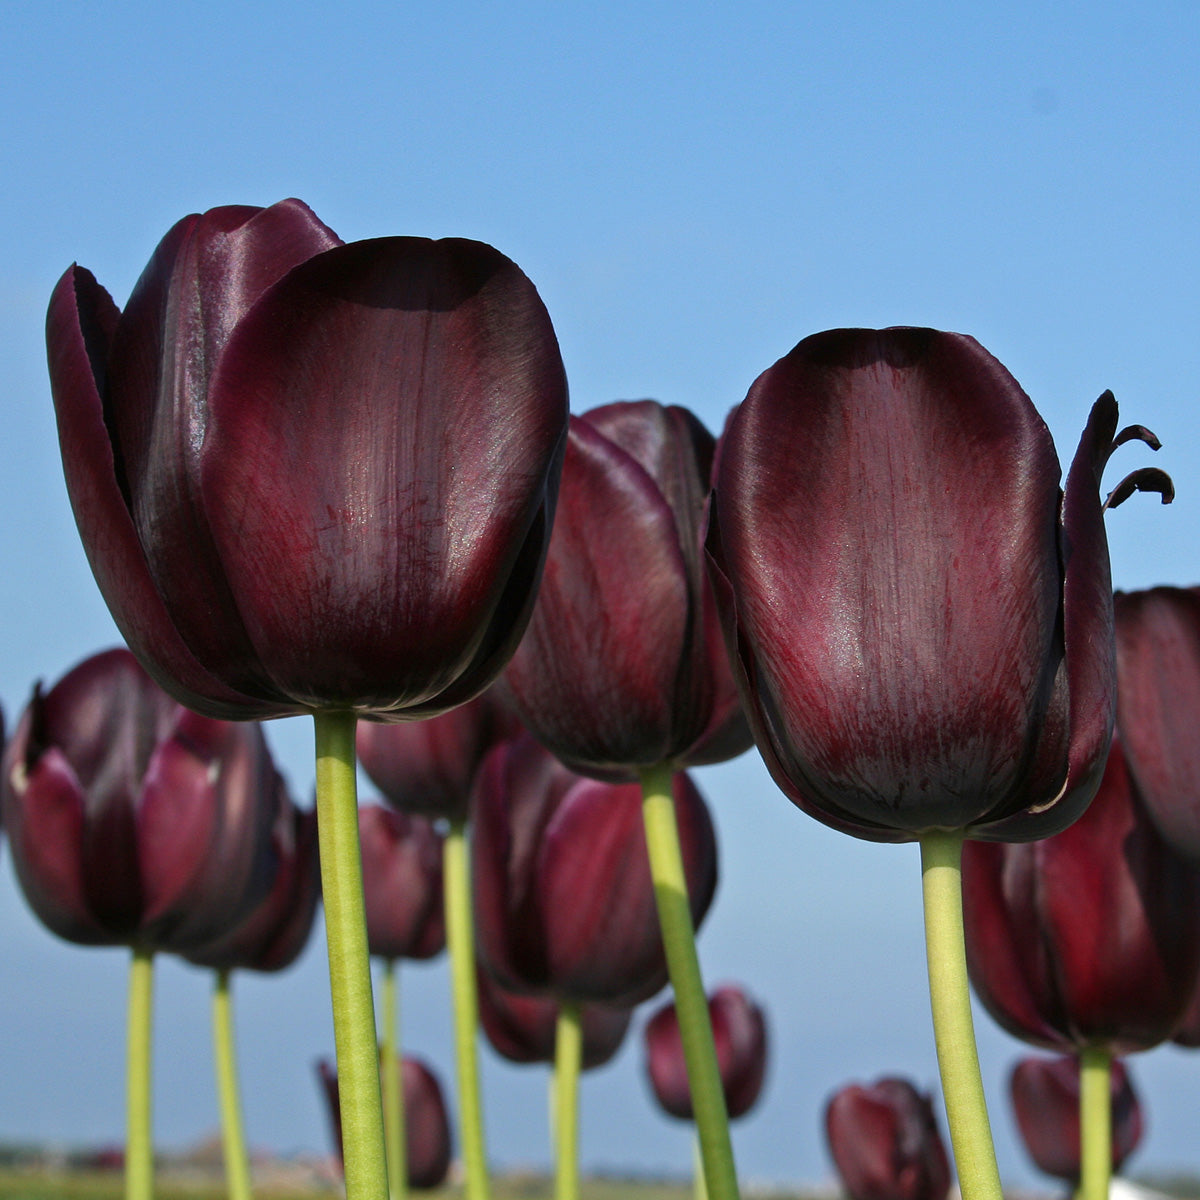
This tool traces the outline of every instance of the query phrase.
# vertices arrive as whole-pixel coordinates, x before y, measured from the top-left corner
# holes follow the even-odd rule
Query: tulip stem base
[[[1080,1053],[1080,1104],[1081,1170],[1078,1200],[1108,1200],[1112,1166],[1111,1055],[1103,1049],[1087,1048]]]
[[[563,1003],[557,1017],[555,1052],[554,1120],[555,1152],[555,1200],[578,1200],[579,1190],[578,1149],[578,1095],[582,1056],[582,1027],[579,1004]]]
[[[314,714],[316,741],[316,790],[319,848],[340,1101],[347,1200],[383,1200],[388,1192],[375,1016],[368,951],[358,827],[354,713],[318,712]]]
[[[229,1200],[250,1200],[251,1190],[249,1166],[244,1131],[236,1058],[229,970],[219,970],[215,974],[212,1012],[215,1066],[221,1123],[223,1154]]]
[[[673,771],[662,765],[642,771],[644,825],[657,908],[683,1046],[706,1186],[710,1200],[738,1200],[738,1187],[724,1094],[719,1072],[711,1022],[701,976],[677,826],[672,786]]]
[[[404,1102],[403,1068],[400,1053],[399,1026],[398,969],[395,959],[388,959],[385,964],[383,980],[383,995],[382,1080],[385,1139],[391,1200],[407,1200],[408,1192],[406,1142],[406,1118]]]
[[[950,1135],[963,1200],[1003,1200],[990,1128],[975,1039],[967,973],[963,921],[961,879],[962,831],[929,833],[920,838],[927,960],[935,1040]]]
[[[466,1200],[487,1200],[489,1191],[477,1052],[478,1000],[475,973],[474,936],[467,841],[464,821],[451,822],[443,847],[444,908],[453,997],[455,1044]]]
[[[153,1190],[152,1084],[152,1060],[153,958],[151,950],[135,946],[132,952],[129,981],[127,1039],[127,1124],[125,1166],[125,1200],[152,1200]]]

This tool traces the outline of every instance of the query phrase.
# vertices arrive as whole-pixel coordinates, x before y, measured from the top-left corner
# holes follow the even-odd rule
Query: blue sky
[[[715,431],[762,370],[811,332],[842,325],[925,324],[972,334],[1007,365],[1039,407],[1069,461],[1092,399],[1111,387],[1126,418],[1155,428],[1180,496],[1170,509],[1142,496],[1109,517],[1115,584],[1127,588],[1199,579],[1200,355],[1200,11],[1193,3],[1036,5],[707,3],[342,5],[338,6],[10,2],[0,6],[0,221],[0,346],[8,436],[3,441],[0,696],[11,722],[36,678],[52,679],[117,637],[81,552],[63,486],[46,379],[42,327],[49,291],[72,260],[88,266],[121,304],[159,238],[180,215],[227,202],[262,204],[297,194],[346,239],[396,233],[479,237],[516,259],[538,287],[556,324],[576,409],[642,395],[689,406]],[[937,1076],[925,994],[916,847],[876,847],[831,833],[791,808],[753,756],[699,774],[722,836],[722,883],[700,947],[708,977],[743,981],[769,1008],[774,1058],[762,1105],[734,1131],[746,1178],[819,1180],[830,1173],[818,1124],[826,1095],[845,1081],[901,1072],[930,1087]],[[116,1140],[122,1135],[124,955],[58,944],[30,919],[0,849],[0,935],[7,950],[0,996],[0,1136]],[[328,1145],[310,1062],[332,1049],[322,941],[286,976],[235,983],[250,1141],[280,1149]],[[180,1146],[216,1126],[204,975],[167,962],[160,971],[156,1111],[159,1141]],[[637,1038],[584,1086],[584,1164],[684,1170],[691,1159],[688,1132],[658,1116],[645,1091]],[[1132,1065],[1150,1116],[1137,1170],[1197,1167],[1193,1116],[1200,1101],[1200,1063],[1181,1051],[1157,1050]],[[485,1095],[492,1158],[505,1163],[546,1162],[544,1078],[486,1060]],[[452,1079],[445,968],[406,970],[405,1041]],[[979,1017],[983,1062],[1005,1179],[1033,1181],[1010,1127],[1004,1076],[1022,1048]],[[312,791],[310,730],[293,720],[268,730],[298,796]],[[1114,463],[1112,481],[1150,456],[1131,446]]]

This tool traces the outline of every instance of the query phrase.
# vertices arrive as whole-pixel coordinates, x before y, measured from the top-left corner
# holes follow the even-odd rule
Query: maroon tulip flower
[[[1170,849],[1150,819],[1125,764],[1122,740],[1115,739],[1099,792],[1086,813],[1069,829],[1042,841],[1018,845],[967,842],[963,857],[963,895],[969,971],[980,1000],[1003,1028],[1032,1044],[1061,1051],[1104,1050],[1115,1057],[1151,1048],[1171,1036],[1190,1000],[1200,964],[1200,871]]]
[[[766,1022],[762,1009],[736,985],[726,985],[715,990],[709,997],[709,1010],[727,1111],[730,1118],[740,1117],[751,1109],[759,1097],[764,1079],[767,1054]],[[671,1116],[693,1120],[693,1107],[677,1014],[673,1003],[668,1003],[654,1014],[645,1027],[644,1034],[647,1072],[655,1095],[662,1108]]]
[[[274,860],[272,834],[278,778],[259,726],[213,720],[185,710],[163,693],[126,650],[112,650],[84,660],[44,694],[38,685],[3,756],[3,815],[18,879],[34,914],[56,935],[80,944],[121,945],[188,953],[227,933],[249,915],[269,887]]]
[[[362,767],[392,807],[432,819],[441,817],[454,822],[465,822],[472,784],[480,763],[494,744],[519,732],[519,721],[492,690],[445,714],[420,721],[397,724],[363,723],[357,731],[357,750]]]
[[[473,802],[472,872],[479,960],[507,987],[569,1001],[632,1005],[653,995],[666,983],[666,967],[647,858],[638,784],[609,784],[575,775],[527,734],[495,747],[479,771]],[[717,870],[715,833],[703,799],[685,773],[674,779],[674,798],[693,921],[700,923],[715,891]]]
[[[1200,863],[1200,611],[1200,593],[1195,589],[1159,587],[1144,591],[1115,594],[1118,680],[1118,723],[1129,772],[1152,819],[1177,852]]]
[[[920,329],[834,330],[807,338],[759,378],[727,426],[717,473],[708,547],[739,684],[760,749],[776,782],[801,809],[832,827],[875,841],[909,841],[931,830],[968,830],[971,836],[1022,841],[1063,829],[1085,808],[1099,782],[1112,726],[1115,685],[1110,574],[1098,481],[1114,445],[1117,405],[1107,392],[1095,406],[1062,494],[1058,459],[1047,428],[1014,378],[970,337]],[[1138,472],[1117,488],[1110,505],[1137,487],[1167,489],[1162,473]],[[1151,436],[1135,428],[1116,439]]]
[[[1029,1057],[1016,1063],[1010,1078],[1010,1093],[1018,1128],[1027,1150],[1038,1168],[1049,1175],[1077,1184],[1080,1177],[1080,1073],[1078,1057],[1067,1056],[1051,1059]],[[1140,1142],[1144,1130],[1140,1103],[1124,1064],[1118,1060],[1113,1062],[1110,1081],[1112,1145],[1112,1167],[1116,1172]]]
[[[281,777],[277,777],[278,804],[272,833],[276,864],[271,890],[253,911],[227,935],[186,955],[193,964],[225,972],[240,968],[270,973],[284,970],[296,961],[310,939],[320,893],[319,861],[315,810],[300,810],[292,804]]]
[[[548,541],[567,418],[566,379],[549,317],[530,282],[511,261],[481,242],[394,237],[344,244],[298,200],[266,208],[224,207],[182,219],[161,242],[122,313],[88,271],[72,265],[53,292],[47,326],[50,373],[68,490],[86,552],[115,620],[144,667],[178,700],[213,717],[244,718],[335,709],[373,716],[415,718],[447,710],[481,691],[504,665],[524,630]]]
[[[571,768],[602,778],[630,778],[637,768],[668,764],[681,767],[721,761],[748,749],[750,739],[729,668],[704,567],[702,541],[715,440],[686,409],[643,401],[607,405],[572,419],[558,509],[544,577],[529,629],[505,674],[505,685],[527,727]]]
[[[522,1064],[554,1062],[560,1005],[552,999],[514,992],[503,987],[483,969],[477,975],[480,1022],[493,1049],[506,1060]],[[600,1004],[587,1004],[580,1007],[581,1038],[581,1068],[587,1070],[602,1066],[613,1058],[623,1042],[632,1018],[631,1008]]]
[[[359,808],[359,824],[369,953],[389,961],[400,958],[427,959],[438,954],[446,947],[442,892],[442,839],[429,821],[374,804]]]
[[[903,1078],[883,1078],[870,1086],[848,1085],[829,1100],[824,1117],[831,1156],[850,1200],[945,1200],[951,1179],[946,1151],[940,1136],[930,1096],[922,1094]]]
[[[406,1150],[409,1186],[418,1189],[436,1189],[444,1183],[449,1170],[452,1146],[448,1114],[440,1083],[430,1067],[418,1058],[405,1056],[402,1061],[402,1076],[406,1117]],[[342,1161],[342,1140],[340,1098],[336,1070],[327,1059],[317,1062],[317,1071],[327,1103],[337,1156]]]

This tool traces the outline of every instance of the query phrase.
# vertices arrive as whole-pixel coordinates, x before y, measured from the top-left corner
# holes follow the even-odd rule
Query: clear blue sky
[[[689,406],[715,430],[758,373],[809,333],[840,325],[926,324],[973,334],[1009,367],[1040,408],[1069,460],[1092,399],[1112,387],[1125,415],[1157,430],[1180,497],[1170,510],[1142,497],[1109,517],[1117,586],[1197,582],[1200,444],[1200,8],[1191,3],[972,6],[849,0],[838,3],[438,4],[102,4],[9,1],[0,6],[0,218],[0,359],[4,389],[0,698],[12,720],[38,676],[50,680],[117,637],[82,556],[63,487],[45,372],[42,324],[50,289],[72,260],[91,268],[121,304],[159,238],[180,215],[212,206],[301,196],[345,239],[396,233],[479,237],[516,259],[538,286],[556,324],[576,409],[642,395]],[[844,1081],[900,1072],[929,1087],[937,1078],[924,986],[916,847],[877,847],[833,834],[791,809],[753,756],[700,774],[722,835],[723,879],[700,947],[708,978],[743,980],[770,1009],[774,1056],[762,1106],[734,1131],[745,1177],[816,1180],[830,1174],[819,1123],[826,1095]],[[119,1140],[123,1130],[124,955],[59,944],[29,918],[1,849],[0,1136]],[[322,940],[289,975],[235,983],[250,1141],[279,1149],[328,1145],[310,1062],[332,1048]],[[167,962],[160,971],[156,1111],[159,1142],[180,1146],[216,1126],[204,975]],[[587,1166],[687,1169],[690,1137],[651,1106],[637,1039],[583,1087],[583,1157]],[[1149,1136],[1133,1168],[1199,1167],[1194,1116],[1200,1108],[1200,1060],[1160,1049],[1132,1065],[1149,1109]],[[506,1068],[487,1058],[485,1082],[490,1151],[499,1163],[547,1162],[543,1074]],[[445,968],[406,971],[405,1041],[452,1079]],[[983,1062],[1005,1178],[1016,1184],[1036,1178],[1013,1140],[1004,1077],[1022,1048],[979,1017]],[[313,787],[309,729],[289,721],[268,731],[299,796]],[[1113,480],[1150,456],[1128,447],[1113,466]]]

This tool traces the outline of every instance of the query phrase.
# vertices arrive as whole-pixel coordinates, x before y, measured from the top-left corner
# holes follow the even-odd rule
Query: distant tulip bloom
[[[440,1083],[430,1067],[418,1058],[406,1056],[402,1061],[404,1101],[408,1120],[406,1128],[407,1185],[419,1189],[438,1188],[445,1182],[449,1169],[452,1148],[449,1118]],[[317,1062],[317,1071],[327,1103],[337,1156],[342,1160],[342,1140],[340,1099],[337,1074],[332,1062],[322,1059]]]
[[[473,815],[472,866],[478,950],[481,961],[508,988],[574,1001],[631,1005],[650,997],[666,983],[667,971],[644,844],[639,786],[604,783],[574,774],[527,734],[497,746],[484,762],[476,781]],[[693,920],[698,923],[706,913],[717,883],[716,837],[704,801],[685,773],[675,775],[674,800],[681,836]]]
[[[849,1085],[837,1092],[826,1105],[825,1121],[828,1146],[849,1200],[945,1200],[951,1183],[949,1164],[929,1096],[922,1094],[903,1078],[884,1078],[869,1086]]]
[[[420,721],[396,724],[362,723],[357,732],[357,751],[364,771],[394,809],[432,819],[441,817],[453,822],[465,822],[474,775],[490,747],[521,729],[516,716],[499,700],[494,689],[446,713]]]
[[[1080,1063],[1074,1055],[1051,1059],[1031,1057],[1018,1061],[1010,1076],[1010,1094],[1019,1132],[1027,1150],[1038,1169],[1076,1185],[1080,1177]],[[1113,1062],[1110,1082],[1112,1123],[1111,1168],[1116,1172],[1140,1142],[1144,1130],[1140,1103],[1124,1064],[1119,1060]]]
[[[529,629],[505,674],[504,683],[527,727],[564,762],[579,772],[604,778],[634,778],[639,768],[668,764],[683,767],[724,760],[749,748],[750,740],[724,650],[703,559],[703,532],[715,440],[687,409],[642,401],[611,404],[572,418],[558,509],[545,574]]]
[[[1118,682],[1118,720],[1127,766],[1149,815],[1177,852],[1200,863],[1200,592],[1193,588],[1157,587],[1149,590],[1115,594]]]
[[[514,992],[503,987],[482,969],[478,976],[478,991],[480,1023],[492,1047],[501,1057],[516,1063],[553,1063],[555,1059],[557,1027],[561,1005],[552,999]],[[631,1008],[588,1003],[580,1008],[581,1037],[581,1068],[587,1070],[603,1065],[612,1059],[623,1042],[632,1017]]]
[[[68,489],[87,555],[118,626],[145,667],[178,699],[212,716],[245,718],[332,709],[407,719],[444,711],[478,693],[503,666],[525,627],[549,534],[567,414],[564,372],[550,321],[531,283],[509,259],[480,242],[393,237],[344,244],[298,200],[262,209],[231,206],[184,218],[164,238],[121,313],[87,270],[71,266],[52,295],[47,326],[50,373]]]
[[[1045,840],[1019,845],[967,842],[963,857],[964,911],[970,976],[982,1003],[1004,1029],[1030,1043],[1062,1052],[1096,1048],[1116,1057],[1152,1047],[1169,1038],[1188,1006],[1200,965],[1200,870],[1178,856],[1158,833],[1127,770],[1122,740],[1114,740],[1100,791],[1085,814],[1067,830]]]
[[[126,650],[111,650],[81,662],[45,693],[37,686],[5,752],[3,770],[4,822],[18,879],[34,914],[56,935],[79,944],[131,946],[188,953],[238,925],[262,899],[273,868],[272,824],[277,776],[259,726],[218,721],[189,712],[163,693]]]
[[[377,805],[364,805],[358,810],[369,949],[372,956],[390,960],[402,958],[427,959],[441,952],[445,945],[442,893],[442,839],[429,821]]]
[[[766,1021],[762,1010],[739,986],[727,985],[715,990],[709,998],[709,1008],[727,1111],[730,1118],[737,1118],[748,1112],[758,1100],[764,1079],[767,1055]],[[673,1003],[669,1003],[654,1014],[645,1026],[644,1037],[647,1072],[656,1098],[666,1112],[675,1117],[692,1120],[693,1108],[677,1014]]]

